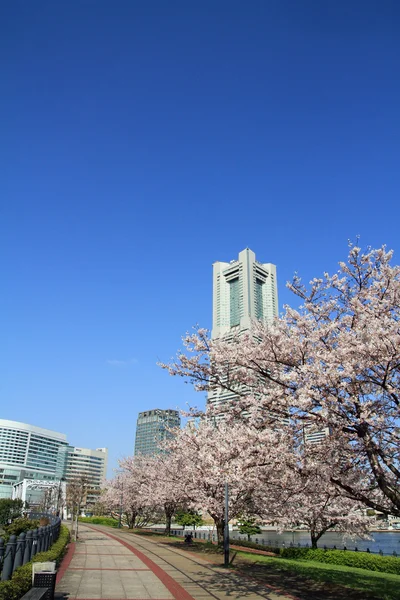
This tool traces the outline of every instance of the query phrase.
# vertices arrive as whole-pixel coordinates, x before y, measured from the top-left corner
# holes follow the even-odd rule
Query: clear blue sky
[[[346,256],[348,239],[360,234],[362,245],[387,245],[399,252],[400,66],[400,4],[396,1],[201,1],[65,1],[3,2],[0,15],[1,195],[0,231],[1,271],[0,416],[66,432],[71,443],[87,447],[109,446],[113,466],[117,458],[132,453],[137,412],[152,407],[184,407],[186,402],[201,403],[189,386],[159,370],[155,361],[171,357],[180,345],[180,336],[194,324],[211,325],[212,262],[232,259],[248,245],[261,261],[277,263],[281,305],[292,300],[284,285],[297,269],[307,280],[331,269]]]

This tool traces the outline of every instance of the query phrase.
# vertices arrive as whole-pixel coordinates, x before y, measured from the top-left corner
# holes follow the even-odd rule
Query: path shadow
[[[296,596],[302,600],[383,600],[400,600],[400,590],[393,585],[387,586],[385,580],[375,577],[373,573],[369,573],[357,575],[339,570],[329,573],[331,582],[323,581],[323,574],[320,569],[309,570],[315,580],[294,572],[278,570],[264,564],[239,563],[236,568],[245,576],[261,580],[267,584],[278,587],[284,592]],[[356,577],[359,590],[346,587],[346,583],[355,583]]]

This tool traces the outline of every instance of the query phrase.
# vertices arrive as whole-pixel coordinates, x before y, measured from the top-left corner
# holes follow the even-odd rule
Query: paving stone
[[[214,567],[207,561],[198,556],[162,545],[122,531],[115,532],[108,528],[96,526],[96,532],[82,524],[79,531],[80,539],[76,546],[76,552],[63,578],[58,584],[56,590],[57,600],[61,600],[60,595],[68,596],[68,600],[175,600],[175,595],[166,587],[171,579],[183,588],[188,596],[187,600],[253,600],[267,599],[272,600],[288,600],[287,596],[272,592],[263,586],[249,582],[238,575],[226,572],[220,567]],[[151,560],[150,566],[141,560],[141,554]],[[139,555],[118,541],[128,543]],[[119,539],[109,538],[110,534]]]

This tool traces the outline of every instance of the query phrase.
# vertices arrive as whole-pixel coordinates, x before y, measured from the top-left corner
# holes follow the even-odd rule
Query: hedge
[[[58,540],[54,543],[48,551],[40,553],[34,556],[33,561],[26,564],[16,569],[11,579],[12,580],[0,582],[0,600],[20,600],[24,594],[28,592],[32,586],[32,562],[40,562],[55,561],[58,567],[65,553],[70,536],[68,528],[62,525]]]
[[[306,561],[312,561],[365,569],[371,571],[375,571],[400,575],[400,559],[393,556],[384,556],[371,554],[366,552],[362,552],[334,550],[289,547],[280,549],[280,557],[285,558]]]
[[[101,517],[79,517],[79,521],[84,523],[88,523],[101,525],[105,525],[113,527],[117,527],[119,522],[115,519],[111,517],[103,517],[99,516]]]

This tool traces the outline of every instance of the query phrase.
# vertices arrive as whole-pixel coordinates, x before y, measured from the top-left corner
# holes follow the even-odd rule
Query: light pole
[[[225,516],[224,539],[224,566],[227,567],[229,566],[229,491],[228,484],[226,481],[225,486]]]
[[[118,528],[121,528],[122,524],[122,518],[123,492],[123,483],[121,483],[121,491],[120,500],[119,515]]]

